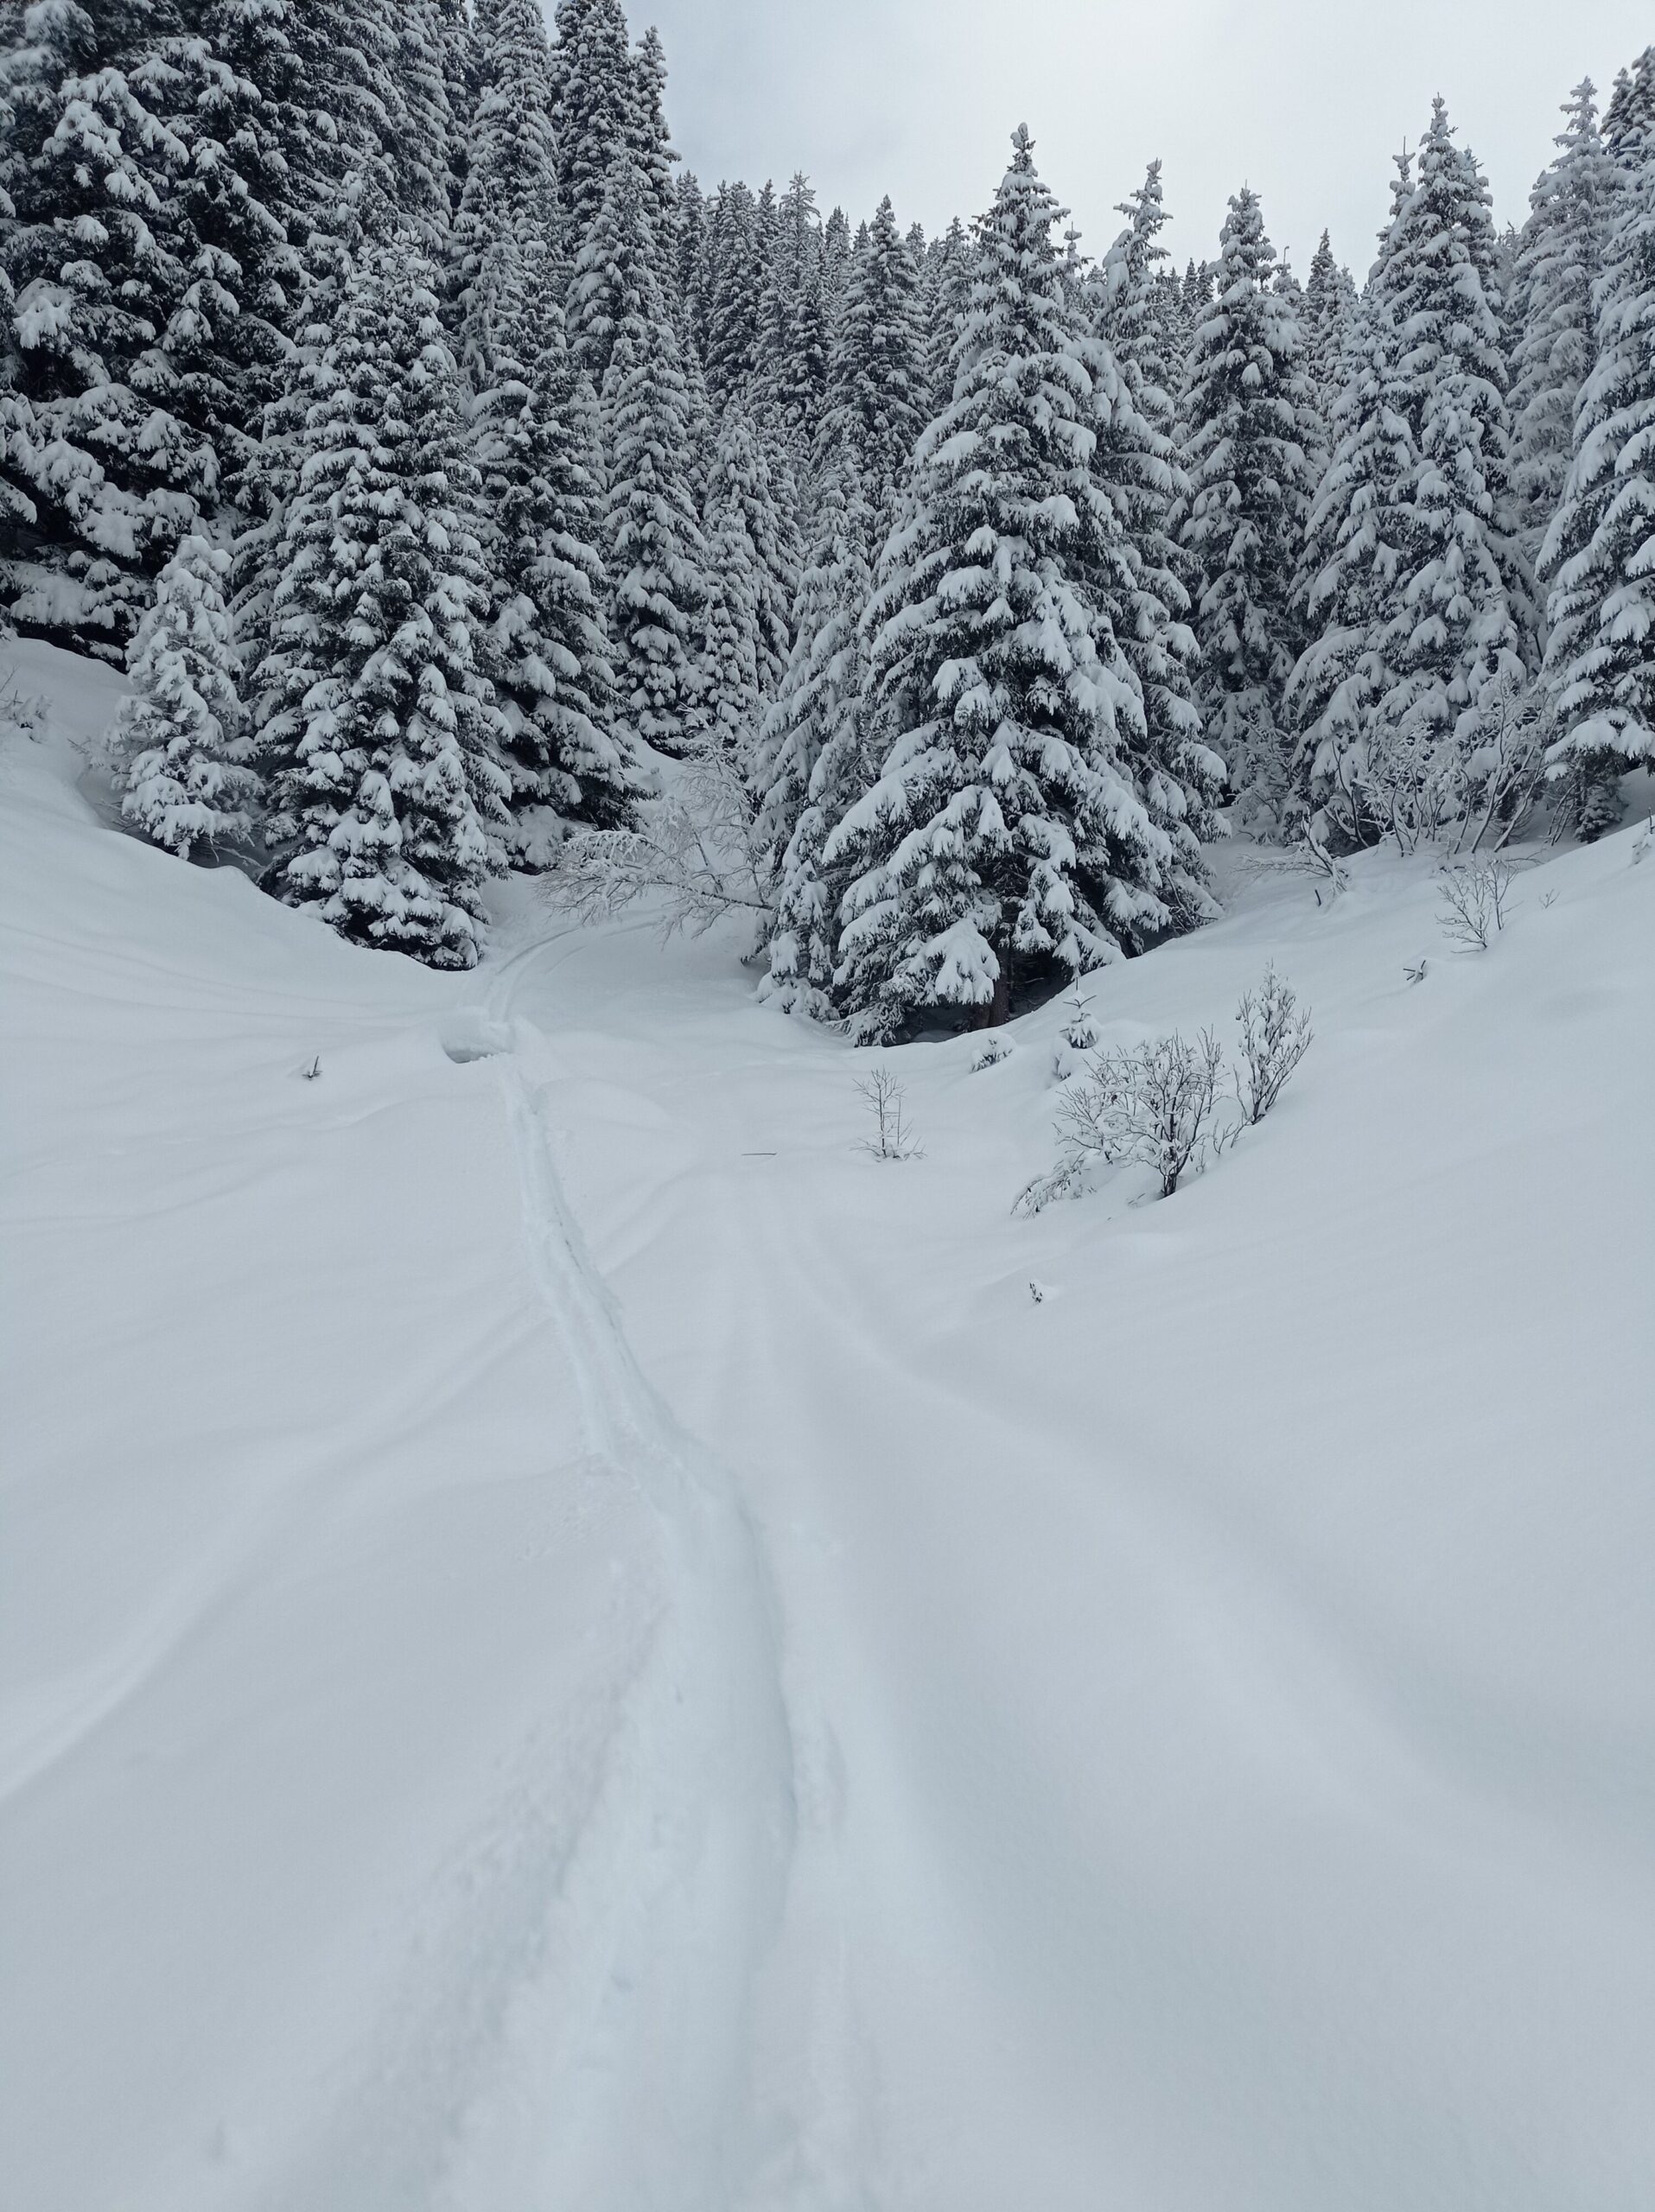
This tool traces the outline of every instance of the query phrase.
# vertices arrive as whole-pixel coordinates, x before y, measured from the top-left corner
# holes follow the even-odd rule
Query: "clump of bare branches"
[[[1053,1199],[1077,1192],[1091,1164],[1143,1166],[1156,1174],[1162,1197],[1173,1195],[1185,1173],[1204,1166],[1218,1139],[1215,1122],[1225,1065],[1223,1050],[1210,1030],[1187,1040],[1177,1032],[1135,1047],[1109,1047],[1093,1054],[1086,1073],[1062,1093],[1057,1114],[1060,1157],[1053,1172],[1027,1186],[1017,1203],[1022,1211],[1037,1212]]]
[[[1449,941],[1472,950],[1487,950],[1493,936],[1503,930],[1510,907],[1509,894],[1516,873],[1511,863],[1497,854],[1446,867],[1442,874],[1440,925]]]
[[[1248,989],[1240,1001],[1236,1018],[1240,1028],[1242,1064],[1235,1077],[1236,1095],[1247,1124],[1257,1125],[1271,1110],[1314,1039],[1308,1008],[1301,1007],[1292,987],[1270,964],[1260,983]]]
[[[663,935],[699,935],[731,913],[749,916],[758,932],[769,921],[773,904],[762,855],[758,849],[751,795],[736,760],[729,749],[709,737],[684,759],[673,790],[646,806],[643,827],[577,833],[565,842],[544,885],[551,902],[586,921],[611,918],[646,897],[659,899]]]
[[[869,1077],[857,1083],[856,1089],[875,1120],[875,1134],[860,1141],[859,1148],[880,1160],[901,1160],[923,1156],[907,1116],[904,1089],[886,1069],[879,1068]]]

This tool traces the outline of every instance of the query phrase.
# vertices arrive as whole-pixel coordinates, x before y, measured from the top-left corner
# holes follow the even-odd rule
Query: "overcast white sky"
[[[1655,33],[1649,0],[627,0],[634,36],[654,19],[667,45],[670,118],[678,149],[706,185],[740,174],[755,186],[802,167],[814,180],[824,211],[837,200],[860,216],[889,190],[904,226],[917,217],[931,232],[955,212],[969,217],[986,205],[1004,167],[1011,128],[1028,120],[1042,172],[1098,251],[1118,226],[1111,210],[1159,154],[1178,257],[1213,251],[1227,196],[1245,181],[1261,193],[1270,234],[1303,274],[1322,225],[1360,277],[1387,205],[1392,151],[1423,130],[1437,90],[1492,180],[1499,219],[1522,219],[1531,180],[1550,157],[1560,102],[1587,73],[1606,94],[1614,74]]]

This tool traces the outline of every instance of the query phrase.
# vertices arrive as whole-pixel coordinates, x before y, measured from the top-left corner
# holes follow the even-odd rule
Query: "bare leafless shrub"
[[[1510,862],[1497,854],[1444,868],[1442,875],[1440,924],[1449,941],[1468,949],[1486,950],[1493,936],[1504,928],[1510,905],[1509,893],[1516,874]]]
[[[1235,1077],[1236,1095],[1247,1124],[1257,1125],[1270,1111],[1313,1040],[1309,1010],[1300,1007],[1292,987],[1270,964],[1261,982],[1243,994],[1236,1017],[1241,1031],[1242,1065]]]
[[[1030,1212],[1077,1188],[1087,1166],[1092,1161],[1145,1166],[1156,1175],[1163,1198],[1174,1194],[1185,1173],[1201,1166],[1213,1149],[1224,1054],[1212,1032],[1202,1031],[1191,1041],[1176,1033],[1135,1047],[1108,1048],[1093,1054],[1085,1074],[1064,1091],[1058,1110],[1060,1160],[1053,1174],[1029,1186],[1018,1203]]]

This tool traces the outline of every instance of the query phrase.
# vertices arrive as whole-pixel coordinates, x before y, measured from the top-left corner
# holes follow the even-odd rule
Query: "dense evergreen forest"
[[[1258,197],[1238,190],[1209,262],[1174,269],[1158,163],[1125,199],[1118,236],[1088,253],[1018,131],[987,213],[929,239],[892,208],[823,216],[808,179],[704,189],[672,152],[659,40],[633,41],[619,1],[500,0],[9,0],[0,19],[0,622],[130,670],[111,762],[133,828],[179,854],[239,848],[265,887],[358,941],[456,967],[481,957],[488,879],[530,869],[586,912],[648,893],[686,923],[745,910],[766,995],[873,1041],[936,1017],[997,1022],[1023,999],[1195,925],[1213,911],[1203,852],[1226,829],[1331,856],[1380,842],[1486,849],[1530,823],[1591,839],[1620,818],[1626,779],[1655,753],[1655,47],[1620,75],[1604,106],[1582,85],[1520,231],[1497,231],[1486,181],[1440,99],[1397,171],[1376,259],[1359,289],[1323,241],[1302,280],[1273,250]]]

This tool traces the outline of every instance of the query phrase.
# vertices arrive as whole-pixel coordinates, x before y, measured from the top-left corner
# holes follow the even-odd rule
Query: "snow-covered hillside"
[[[1655,1400],[1650,1384],[1655,878],[1629,830],[1535,865],[1491,950],[1456,954],[1442,938],[1430,864],[1368,857],[1338,903],[1229,856],[1226,920],[1098,979],[1095,1010],[1111,1041],[1217,1024],[1273,957],[1314,1007],[1317,1040],[1276,1115],[1164,1205],[1129,1182],[1022,1220],[1011,1200],[1050,1160],[1060,1005],[1013,1026],[1011,1058],[977,1072],[968,1037],[870,1056],[758,1006],[729,939],[662,949],[646,924],[576,932],[520,881],[497,893],[493,951],[474,975],[442,978],[109,830],[76,782],[116,680],[39,646],[20,648],[22,687],[52,693],[55,731],[0,753],[5,1405],[0,1560],[0,2202],[20,2212],[1642,2212],[1655,2198]],[[882,1061],[904,1082],[921,1158],[870,1160],[855,1082]]]

